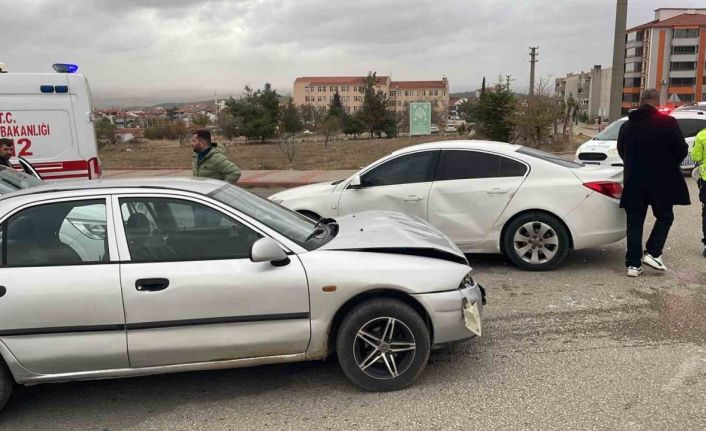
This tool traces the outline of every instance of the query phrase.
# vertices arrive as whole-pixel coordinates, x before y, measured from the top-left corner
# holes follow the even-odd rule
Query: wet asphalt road
[[[487,287],[488,298],[482,338],[434,353],[425,372],[413,387],[396,393],[365,393],[349,385],[334,361],[158,376],[142,378],[37,386],[19,389],[0,418],[0,430],[222,430],[247,429],[615,429],[619,430],[706,429],[706,259],[700,256],[699,205],[677,208],[677,218],[664,255],[669,273],[647,271],[638,279],[626,279],[623,264],[624,243],[572,253],[563,267],[551,273],[525,273],[504,264],[502,258],[494,256],[470,256],[478,280]]]

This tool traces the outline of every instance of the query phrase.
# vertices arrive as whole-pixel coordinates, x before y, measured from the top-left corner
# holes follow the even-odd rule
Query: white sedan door
[[[501,155],[471,150],[442,150],[429,198],[429,222],[444,232],[462,249],[472,251],[474,247],[481,244],[524,180],[529,169],[524,163]]]
[[[123,248],[129,251],[130,261],[121,265],[121,277],[124,302],[130,363],[134,367],[140,367],[305,353],[310,335],[308,285],[303,266],[295,255],[286,264],[277,266],[269,262],[254,263],[249,258],[250,246],[263,236],[243,223],[209,206],[186,198],[149,196],[135,197],[124,196],[114,201],[121,214],[116,214],[125,230],[118,233]]]
[[[428,208],[428,199],[439,150],[429,150],[399,156],[384,162],[361,175],[361,186],[357,188],[349,187],[342,191],[339,202],[339,215],[343,215],[370,210],[379,210],[394,211],[416,216],[426,220]]]

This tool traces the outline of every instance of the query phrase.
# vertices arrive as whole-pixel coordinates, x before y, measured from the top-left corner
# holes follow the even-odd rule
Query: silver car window
[[[12,266],[40,266],[73,265],[108,262],[109,258],[106,231],[106,205],[103,199],[98,200],[74,201],[46,204],[30,207],[11,216],[3,226],[7,234],[3,236],[3,247],[7,253],[3,256],[3,265]]]
[[[121,212],[131,258],[135,262],[186,261],[220,259],[241,259],[248,258],[252,244],[263,236],[217,210],[191,201],[171,198],[139,197],[139,198],[120,198]],[[136,211],[127,211],[123,208],[132,208]]]

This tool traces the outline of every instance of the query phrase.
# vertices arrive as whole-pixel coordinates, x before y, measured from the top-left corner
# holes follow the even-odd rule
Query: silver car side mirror
[[[250,260],[253,262],[270,262],[276,266],[282,266],[289,263],[289,259],[284,250],[272,239],[268,237],[263,237],[254,243],[250,252]]]
[[[358,189],[362,188],[361,178],[359,174],[355,174],[357,175],[354,175],[348,186],[349,189]]]

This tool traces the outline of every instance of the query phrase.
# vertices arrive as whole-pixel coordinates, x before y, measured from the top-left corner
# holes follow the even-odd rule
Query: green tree
[[[207,115],[201,113],[197,113],[192,117],[192,121],[193,125],[203,127],[207,125],[209,123],[209,119]]]
[[[345,113],[343,105],[338,91],[336,91],[331,102],[329,106],[328,116],[335,116],[342,120]]]
[[[220,116],[218,123],[221,133],[226,139],[231,139],[240,135],[240,129],[238,121],[231,115],[225,113]]]
[[[268,82],[263,90],[254,91],[248,86],[245,87],[245,94],[237,100],[230,98],[226,103],[229,115],[233,117],[239,129],[240,133],[250,139],[259,139],[263,141],[276,135],[280,113],[279,96]]]
[[[365,130],[365,126],[357,115],[344,114],[342,122],[342,132],[346,135],[352,135],[356,140],[358,135],[362,134]]]
[[[281,129],[286,133],[296,133],[302,131],[304,127],[300,117],[299,112],[296,107],[292,99],[289,98],[285,107],[282,114],[282,124]]]
[[[482,94],[473,110],[473,116],[475,117],[476,129],[482,137],[492,140],[506,142],[510,141],[513,129],[513,125],[511,117],[515,109],[515,100],[513,95],[500,78],[495,86],[491,89]]]
[[[379,137],[382,132],[385,124],[387,109],[387,99],[384,93],[375,89],[375,85],[377,80],[376,76],[376,72],[369,72],[364,81],[363,102],[360,112],[360,118],[372,137],[376,133]]]
[[[96,138],[98,143],[102,146],[106,144],[110,144],[112,145],[116,144],[116,137],[115,135],[117,128],[108,118],[103,118],[96,122],[95,127]]]
[[[397,137],[398,132],[397,125],[397,115],[393,112],[387,111],[386,113],[384,122],[382,127],[382,131],[386,136],[388,138],[393,138]]]

